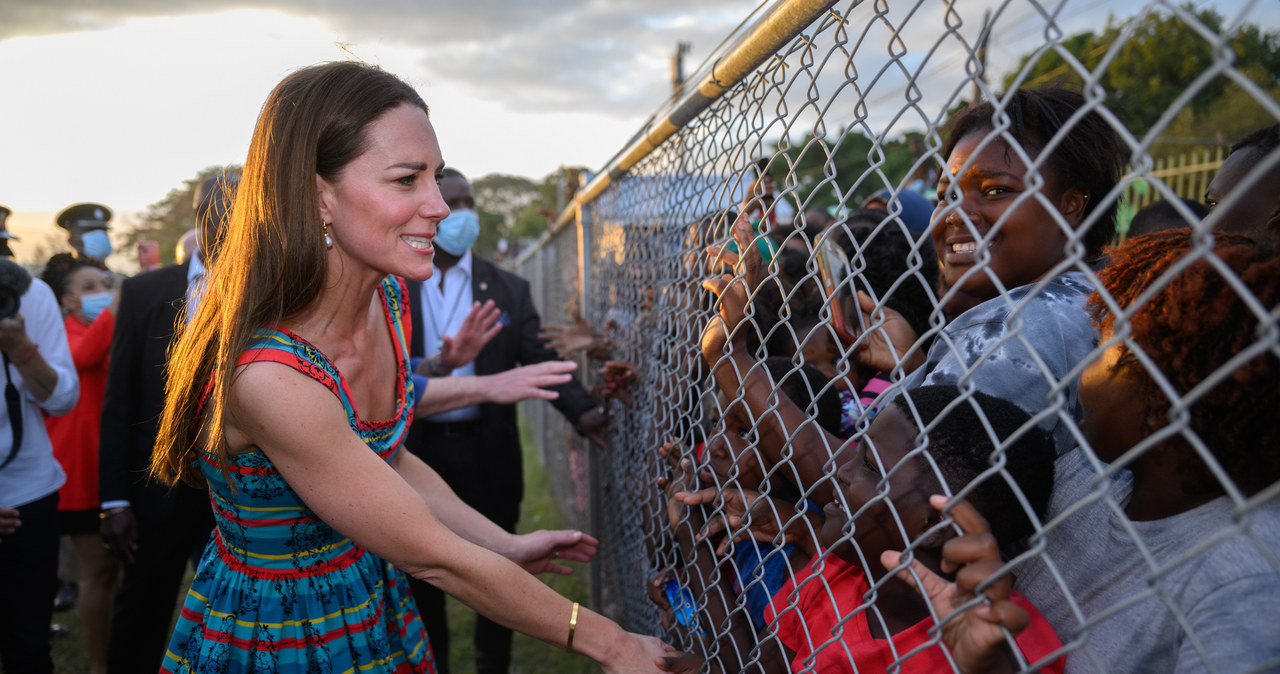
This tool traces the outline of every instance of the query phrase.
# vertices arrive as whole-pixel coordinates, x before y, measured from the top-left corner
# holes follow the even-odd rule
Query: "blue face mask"
[[[448,253],[455,256],[461,256],[475,243],[479,234],[478,214],[472,209],[460,209],[451,212],[449,216],[440,221],[433,244]]]
[[[105,259],[114,251],[108,235],[106,231],[101,229],[95,229],[84,233],[81,237],[82,247],[85,255],[101,260]]]
[[[80,297],[81,309],[90,322],[94,321],[110,303],[114,296],[111,292],[85,294]]]

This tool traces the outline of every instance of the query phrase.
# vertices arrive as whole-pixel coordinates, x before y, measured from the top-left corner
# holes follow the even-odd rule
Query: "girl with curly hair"
[[[1081,374],[1079,385],[1087,444],[1061,457],[1045,528],[1045,550],[1020,568],[1017,587],[1042,610],[1065,642],[1079,646],[1068,654],[1067,671],[1243,671],[1280,660],[1280,623],[1264,616],[1280,615],[1280,504],[1275,487],[1280,474],[1280,360],[1277,356],[1276,306],[1280,304],[1280,249],[1274,239],[1216,233],[1209,244],[1183,228],[1139,237],[1113,250],[1111,265],[1099,274],[1103,287],[1088,304],[1102,338],[1102,350]]]

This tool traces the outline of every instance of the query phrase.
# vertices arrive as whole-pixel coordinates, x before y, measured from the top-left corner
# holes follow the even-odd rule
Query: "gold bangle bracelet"
[[[569,623],[569,630],[568,637],[565,648],[566,652],[572,653],[574,634],[575,633],[579,606],[579,602],[573,602],[572,611]]]

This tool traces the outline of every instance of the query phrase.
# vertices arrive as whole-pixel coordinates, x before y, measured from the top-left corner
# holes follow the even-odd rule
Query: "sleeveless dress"
[[[218,458],[202,449],[200,459],[217,524],[212,539],[206,548],[177,623],[161,671],[239,674],[251,672],[376,672],[381,673],[434,672],[433,657],[405,576],[390,564],[332,529],[307,507],[260,450],[235,456],[227,466],[235,488],[227,481]],[[267,361],[286,364],[324,384],[344,404],[352,430],[385,461],[400,450],[412,418],[413,394],[407,363],[406,317],[402,305],[406,290],[399,280],[388,276],[379,289],[397,357],[396,416],[384,421],[367,421],[358,417],[344,378],[318,349],[286,330],[263,328],[256,333],[238,363]]]

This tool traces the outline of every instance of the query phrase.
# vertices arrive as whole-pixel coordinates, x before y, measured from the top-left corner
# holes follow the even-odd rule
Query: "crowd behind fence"
[[[705,671],[932,671],[949,667],[1108,671],[1274,671],[1280,659],[1280,442],[1273,424],[1280,407],[1280,251],[1267,231],[1280,225],[1274,202],[1280,163],[1273,127],[1239,150],[1156,151],[1197,93],[1220,79],[1242,92],[1264,129],[1280,121],[1272,86],[1237,67],[1228,39],[1261,5],[1245,3],[1215,33],[1192,7],[1155,2],[1140,11],[1183,23],[1210,46],[1193,84],[1146,128],[1130,128],[1114,111],[1105,68],[1135,35],[1124,30],[1088,67],[1063,45],[1075,13],[1098,9],[1095,3],[911,3],[793,1],[776,2],[738,31],[600,174],[582,186],[557,225],[516,263],[535,289],[544,324],[571,324],[580,316],[609,347],[579,356],[589,372],[613,362],[595,381],[612,413],[608,452],[591,449],[543,405],[525,403],[521,412],[541,447],[561,508],[603,541],[593,575],[593,604],[630,629],[653,632],[706,659]],[[1078,98],[1031,77],[1038,59],[1053,56],[1075,75]],[[1016,35],[1030,60],[992,66],[991,45]],[[1166,201],[1165,230],[1135,213]]]

